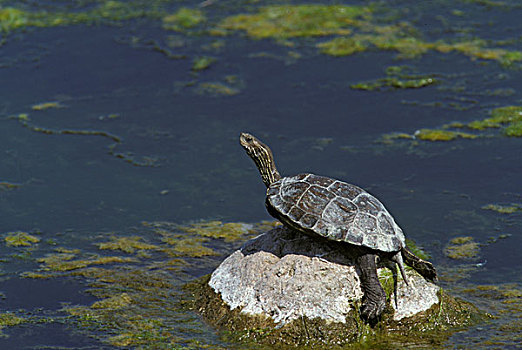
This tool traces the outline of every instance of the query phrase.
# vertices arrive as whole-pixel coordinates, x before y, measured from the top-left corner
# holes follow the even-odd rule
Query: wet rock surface
[[[460,327],[480,318],[479,312],[471,305],[442,293],[440,287],[425,280],[412,269],[406,269],[411,284],[407,286],[398,276],[397,307],[395,303],[393,275],[390,269],[381,265],[378,270],[379,278],[388,296],[387,307],[378,326],[371,328],[360,320],[359,311],[362,296],[357,269],[350,255],[350,246],[304,235],[282,227],[278,227],[248,242],[224,260],[211,276],[194,289],[196,298],[195,307],[208,321],[216,326],[242,334],[240,339],[251,338],[266,343],[311,344],[316,342],[341,344],[360,340],[362,335],[389,333],[394,335],[409,335],[413,332],[423,332],[419,339],[438,337],[455,326]]]

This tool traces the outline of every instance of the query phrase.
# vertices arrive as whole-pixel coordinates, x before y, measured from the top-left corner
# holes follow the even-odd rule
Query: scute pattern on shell
[[[386,252],[397,252],[405,245],[405,238],[403,232],[380,201],[359,187],[337,180],[312,174],[300,174],[293,177],[285,177],[270,185],[267,191],[267,204],[283,222],[294,228],[307,233],[311,232],[335,241],[342,241]]]

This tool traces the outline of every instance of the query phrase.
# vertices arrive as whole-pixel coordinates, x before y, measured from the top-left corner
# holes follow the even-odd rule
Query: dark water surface
[[[453,121],[467,122],[486,118],[492,108],[522,104],[522,72],[519,66],[506,67],[493,60],[473,60],[463,54],[431,52],[419,58],[398,60],[393,52],[374,50],[340,58],[319,54],[312,39],[298,39],[291,49],[273,40],[252,40],[238,33],[225,37],[162,30],[160,20],[141,18],[114,25],[100,24],[17,30],[0,34],[5,41],[0,48],[0,181],[20,186],[0,189],[0,232],[38,231],[40,248],[54,240],[72,248],[93,249],[88,238],[110,232],[126,232],[146,221],[168,221],[178,223],[217,219],[227,222],[257,222],[270,219],[263,205],[264,188],[256,169],[237,142],[240,131],[250,131],[272,146],[280,173],[290,175],[307,171],[342,179],[368,189],[385,203],[409,237],[425,248],[442,272],[442,286],[499,316],[489,324],[454,335],[443,347],[454,348],[476,343],[479,348],[515,348],[520,340],[520,310],[507,311],[463,290],[476,285],[510,285],[520,299],[522,230],[521,210],[507,215],[481,208],[489,204],[522,205],[522,138],[504,136],[496,129],[487,133],[492,136],[443,142],[396,140],[391,144],[377,142],[392,131],[413,134],[419,128],[438,128]],[[522,51],[520,7],[486,5],[471,1],[439,1],[422,6],[406,0],[387,3],[422,30],[426,39],[449,38],[457,28],[468,28],[460,35],[495,40],[512,40],[507,47]],[[20,273],[37,268],[41,253],[14,252],[2,242],[1,311],[59,318],[62,303],[88,305],[98,299],[86,293],[81,278],[38,280],[20,278]],[[113,348],[82,333],[75,333],[74,326],[59,321],[28,323],[3,330],[10,337],[0,339],[0,348]],[[351,84],[385,77],[387,66],[407,65],[418,74],[437,76],[442,83],[418,89],[395,89],[368,91],[350,89]],[[444,246],[455,236],[472,236],[481,246],[479,257],[466,261],[451,260],[443,254]],[[211,20],[251,9],[247,2],[216,3],[204,8]],[[23,126],[16,117],[26,112],[33,126],[55,130],[96,130],[106,135],[43,134]],[[240,91],[232,96],[196,92],[201,82],[226,82]],[[179,42],[170,49],[187,57],[173,60],[152,48],[152,40],[167,48],[167,42]],[[202,72],[191,72],[192,60],[201,55],[218,59]],[[32,105],[57,100],[63,107],[33,111]],[[163,2],[172,13],[181,6],[197,7],[199,2]],[[222,256],[208,266],[191,270],[188,275],[199,277],[217,265]],[[205,46],[222,39],[224,47],[211,50]],[[210,337],[218,344],[217,336],[209,330],[198,338]],[[444,5],[465,14],[451,17]],[[30,2],[20,2],[22,8],[36,10]],[[299,52],[299,59],[288,55],[289,51]],[[121,138],[117,145],[107,134]],[[61,9],[61,2],[47,2]],[[490,93],[497,88],[508,93]],[[0,9],[10,4],[0,1]],[[83,246],[72,247],[73,240]]]

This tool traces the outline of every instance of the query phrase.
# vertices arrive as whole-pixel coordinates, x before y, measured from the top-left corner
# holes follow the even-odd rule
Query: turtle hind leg
[[[357,269],[359,274],[361,286],[363,293],[362,305],[360,309],[361,318],[366,322],[373,326],[378,322],[380,316],[385,309],[386,301],[386,294],[380,283],[377,273],[377,269],[375,260],[376,256],[375,254],[363,254],[357,258]]]
[[[437,274],[436,270],[433,265],[429,262],[419,258],[410,251],[405,247],[403,247],[400,252],[400,254],[404,260],[406,264],[414,269],[421,275],[429,281],[433,282],[437,281]]]
[[[397,264],[393,261],[388,259],[384,259],[382,260],[386,267],[392,272],[393,284],[394,292],[393,290],[394,296],[394,302],[397,310],[398,308],[398,283]]]
[[[398,252],[390,259],[398,265],[401,275],[406,285],[409,285],[409,282],[407,276],[405,272],[403,259],[400,251]]]

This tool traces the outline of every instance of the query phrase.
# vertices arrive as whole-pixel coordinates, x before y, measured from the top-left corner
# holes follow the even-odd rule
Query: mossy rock
[[[441,288],[425,280],[412,269],[406,269],[411,284],[407,287],[401,279],[397,285],[397,307],[395,303],[393,274],[383,266],[378,269],[379,277],[388,297],[386,308],[379,323],[373,328],[361,321],[359,311],[362,295],[355,267],[349,255],[336,249],[336,244],[307,237],[283,228],[277,228],[247,243],[239,250],[228,257],[213,273],[187,285],[186,289],[190,295],[188,306],[202,315],[207,322],[224,332],[233,341],[251,341],[262,344],[282,346],[358,346],[372,344],[400,349],[406,344],[424,346],[443,343],[454,331],[483,320],[485,316],[472,305],[444,293]]]
[[[471,304],[440,291],[438,295],[440,302],[434,305],[429,309],[414,316],[397,321],[393,321],[393,309],[388,305],[379,324],[374,329],[360,321],[359,312],[355,309],[348,314],[344,323],[336,322],[329,322],[319,318],[311,319],[304,317],[281,326],[274,322],[270,317],[259,315],[249,315],[241,312],[240,308],[231,309],[209,285],[210,274],[185,286],[186,291],[190,294],[191,300],[185,305],[202,315],[205,321],[223,332],[223,337],[227,340],[238,342],[251,342],[268,345],[276,345],[322,347],[326,345],[333,346],[344,346],[351,345],[357,348],[363,345],[375,344],[381,349],[384,343],[392,348],[401,348],[406,345],[431,346],[441,345],[451,334],[464,328],[484,321],[488,317]]]

